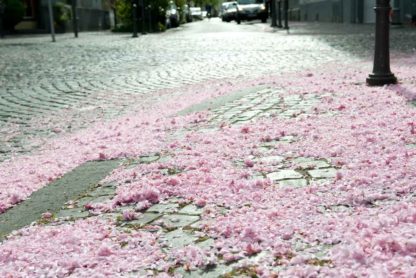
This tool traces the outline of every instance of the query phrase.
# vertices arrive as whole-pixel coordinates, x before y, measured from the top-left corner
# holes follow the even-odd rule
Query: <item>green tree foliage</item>
[[[56,24],[58,28],[64,28],[67,23],[71,20],[72,20],[72,13],[71,6],[62,2],[57,2],[54,6],[54,14],[55,24]]]
[[[145,29],[147,30],[149,26],[149,18],[153,19],[152,20],[151,25],[153,31],[163,29],[159,26],[165,24],[165,10],[168,5],[169,0],[143,0],[145,8],[146,6],[145,15]],[[118,25],[116,30],[121,31],[132,31],[133,27],[133,21],[132,0],[116,0],[115,3],[116,16],[118,21]],[[141,29],[142,20],[140,20],[141,14],[141,6],[139,6],[138,9],[139,29]],[[139,0],[138,3],[140,5],[141,1]],[[150,11],[150,17],[148,16]]]
[[[122,31],[128,31],[132,29],[133,20],[132,19],[132,10],[131,1],[127,0],[116,0],[115,5],[116,15],[119,21],[118,24],[117,29],[121,30]]]
[[[211,5],[209,6],[215,7],[219,6],[222,1],[218,0],[193,0],[193,1],[195,4],[195,6],[205,7],[207,5]]]
[[[23,18],[25,11],[25,7],[22,0],[4,0],[2,1],[5,6],[4,14],[4,18],[3,25],[4,23],[4,28],[9,30],[13,30],[16,24],[20,22]]]

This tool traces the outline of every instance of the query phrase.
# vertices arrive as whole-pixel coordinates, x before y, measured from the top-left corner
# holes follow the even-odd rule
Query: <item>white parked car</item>
[[[190,8],[191,14],[193,19],[197,19],[202,20],[203,17],[201,8],[199,7],[192,7]]]

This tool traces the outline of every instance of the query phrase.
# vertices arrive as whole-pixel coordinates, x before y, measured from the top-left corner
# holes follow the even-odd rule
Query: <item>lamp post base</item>
[[[397,82],[397,78],[391,73],[392,74],[380,75],[374,74],[370,74],[368,78],[366,79],[366,83],[370,86],[381,86],[389,84],[396,84]]]

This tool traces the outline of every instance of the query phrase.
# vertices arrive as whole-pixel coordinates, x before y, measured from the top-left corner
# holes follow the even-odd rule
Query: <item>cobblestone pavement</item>
[[[171,198],[138,212],[136,205],[127,205],[119,207],[114,211],[97,216],[113,221],[118,229],[129,233],[135,230],[149,231],[156,234],[164,252],[168,253],[189,245],[196,246],[204,250],[215,249],[215,238],[210,237],[204,227],[215,221],[214,216],[209,217],[203,208],[181,198]],[[214,124],[219,120],[231,125],[239,125],[266,117],[276,117],[281,118],[296,117],[309,113],[308,108],[318,101],[317,97],[313,95],[303,98],[296,96],[283,98],[278,96],[282,89],[257,89],[244,97],[227,103],[216,109],[212,110],[213,118],[205,124],[198,127],[200,131],[207,132],[219,124]],[[265,142],[257,147],[262,155],[248,158],[255,162],[264,166],[265,171],[256,173],[250,178],[257,179],[269,178],[278,188],[291,187],[304,187],[312,182],[325,184],[334,178],[337,170],[329,160],[306,157],[293,157],[289,155],[276,155],[274,152],[279,144],[289,144],[297,139],[292,136],[285,136],[276,141]],[[51,221],[42,224],[60,225],[70,221],[96,216],[86,208],[102,203],[111,202],[119,185],[112,182],[101,182],[91,190],[68,202],[55,214]],[[249,274],[250,270],[247,265],[255,267],[262,256],[272,256],[268,251],[264,251],[254,256],[242,257],[230,262],[218,257],[218,263],[209,268],[197,269],[189,271],[183,265],[178,265],[169,272],[189,277],[238,277]],[[319,263],[326,263],[331,245],[308,246],[299,236],[293,249],[300,253],[313,253],[316,259],[311,261],[311,265]],[[151,154],[132,160],[125,160],[120,167],[127,169],[133,168],[140,164],[147,164],[156,163],[161,161],[168,162],[171,157],[158,154]],[[147,268],[139,269],[131,273],[131,277],[138,275],[151,277],[158,274],[161,270],[149,265]],[[350,209],[343,206],[336,206],[330,207],[322,206],[318,209],[323,213]],[[229,214],[229,209],[225,205],[214,208],[223,215]],[[169,169],[160,169],[162,175],[175,176],[176,172]],[[126,219],[122,216],[126,211],[135,213],[136,217],[132,219]],[[235,168],[246,167],[244,161],[235,161]],[[276,272],[284,268],[277,266]],[[247,111],[254,111],[250,116]]]
[[[67,117],[67,125],[58,127],[67,131],[87,126],[94,120],[113,117],[128,110],[132,102],[158,101],[151,92],[212,80],[222,79],[255,78],[265,75],[278,74],[308,68],[334,60],[347,61],[371,56],[372,30],[369,26],[295,24],[289,34],[269,28],[267,24],[253,23],[239,25],[212,20],[189,24],[162,34],[149,35],[134,39],[125,34],[97,33],[82,33],[79,39],[73,39],[71,34],[58,36],[58,43],[52,44],[48,36],[10,38],[0,41],[0,131],[7,136],[0,138],[0,162],[14,153],[30,151],[27,141],[34,137],[55,135],[56,121],[45,122],[42,127],[33,127],[33,122],[44,117],[52,118],[56,115]],[[408,29],[393,30],[393,49],[401,52],[414,50],[415,33]]]

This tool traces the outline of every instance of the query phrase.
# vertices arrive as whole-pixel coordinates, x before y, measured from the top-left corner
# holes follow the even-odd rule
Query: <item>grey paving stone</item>
[[[267,174],[267,178],[271,179],[273,181],[279,181],[287,179],[299,179],[303,178],[303,175],[298,172],[294,170],[279,170],[281,171],[274,172]]]
[[[214,248],[215,244],[215,240],[211,238],[209,238],[209,239],[195,243],[197,244],[195,245],[202,249],[208,249],[206,250]]]
[[[314,169],[327,168],[331,166],[328,162],[321,160],[307,159],[301,160],[303,159],[294,159],[293,161],[295,165],[295,167],[299,167],[302,169]]]
[[[121,213],[127,210],[135,211],[136,207],[136,205],[134,204],[128,204],[130,205],[121,206],[117,206],[114,210],[115,212],[120,213]]]
[[[245,124],[251,122],[251,119],[243,118],[242,119],[238,119],[234,120],[231,121],[232,124],[236,124],[238,125]]]
[[[280,163],[284,161],[285,157],[281,156],[273,155],[275,156],[271,156],[263,157],[259,158],[259,162],[267,164],[274,165]]]
[[[179,204],[175,203],[168,203],[164,204],[160,203],[162,204],[157,204],[151,207],[147,210],[147,212],[151,212],[166,213],[170,213],[177,212],[179,207]]]
[[[302,98],[298,95],[288,95],[290,96],[286,96],[283,98],[285,102],[294,102],[296,103],[300,101],[301,99]]]
[[[60,210],[65,204],[83,194],[94,186],[106,176],[115,168],[120,165],[120,161],[112,161],[88,162],[76,168],[59,179],[33,193],[28,199],[12,208],[0,215],[0,239],[4,236],[15,230],[19,229],[39,219],[42,213],[48,211],[55,213]]]
[[[160,156],[158,155],[154,155],[150,156],[143,156],[139,158],[139,162],[142,163],[151,163],[156,161],[159,160]]]
[[[255,116],[260,112],[262,111],[251,110],[246,112],[245,112],[239,115],[239,118],[242,118],[249,119]]]
[[[160,239],[165,242],[169,245],[169,247],[176,249],[178,248],[182,248],[194,242],[198,239],[196,236],[189,232],[185,231],[181,229],[177,229],[177,230],[172,231],[162,235]]]
[[[103,188],[108,188],[106,187],[110,188],[113,188],[115,191],[117,187],[117,184],[113,183],[105,183],[100,186]]]
[[[345,205],[336,205],[332,206],[320,206],[316,209],[320,212],[323,213],[336,213],[349,212],[353,210],[353,208]]]
[[[290,136],[284,136],[280,138],[279,137],[279,142],[286,142],[284,141],[288,142],[292,142],[296,140],[296,137],[294,136],[288,135]]]
[[[204,224],[204,222],[202,221],[198,221],[194,223],[190,225],[189,224],[189,228],[195,229],[197,230],[201,230]]]
[[[77,200],[76,203],[79,207],[82,207],[87,204],[93,204],[105,202],[111,199],[111,197],[110,196],[106,196],[92,197],[88,196]]]
[[[104,213],[99,216],[100,218],[109,220],[113,221],[117,221],[121,216],[121,214],[119,213]]]
[[[270,142],[266,142],[261,144],[260,146],[264,148],[270,149],[271,148],[275,148],[279,141],[272,141]]]
[[[89,216],[89,212],[81,209],[79,208],[74,208],[72,209],[64,209],[59,211],[56,215],[56,217],[61,218],[69,218],[74,219],[85,218]]]
[[[123,277],[135,278],[140,277],[145,277],[154,276],[154,273],[145,269],[139,269],[126,274],[123,274]]]
[[[263,251],[259,253],[245,259],[245,261],[249,263],[251,265],[258,265],[261,261],[262,260],[268,257],[273,257],[273,254],[269,251]]]
[[[231,272],[233,270],[232,266],[220,264],[216,266],[215,267],[208,270],[198,270],[189,272],[184,270],[183,268],[179,268],[175,273],[177,273],[181,275],[185,278],[216,278],[221,277],[221,276]]]
[[[312,170],[308,171],[308,174],[313,178],[318,179],[322,179],[333,178],[336,176],[337,170],[333,168],[330,168],[326,169],[322,169]]]
[[[156,222],[163,224],[161,225],[167,228],[178,228],[187,226],[199,220],[200,218],[199,216],[183,215],[176,214],[173,214],[169,215],[165,215]]]
[[[152,222],[162,216],[161,214],[157,213],[153,213],[145,212],[147,213],[140,214],[136,220],[129,221],[128,224],[130,225],[134,225],[143,226]]]
[[[280,186],[295,187],[304,187],[308,185],[308,181],[305,179],[288,179],[286,180],[280,180],[279,183]]]
[[[231,119],[236,116],[238,115],[234,113],[225,113],[227,114],[223,114],[222,117],[223,119],[227,119],[227,120]]]
[[[201,215],[203,211],[203,208],[198,207],[195,205],[191,204],[182,208],[179,212],[179,213],[191,215]]]
[[[111,196],[115,194],[116,188],[112,187],[99,187],[94,190],[89,192],[88,191],[88,195],[92,197],[109,196]]]

